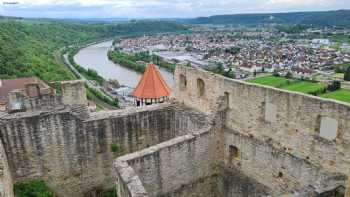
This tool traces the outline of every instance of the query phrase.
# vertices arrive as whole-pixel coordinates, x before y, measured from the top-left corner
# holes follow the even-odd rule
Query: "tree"
[[[344,80],[346,81],[350,81],[350,65],[346,70],[344,74]]]
[[[293,78],[293,74],[291,72],[287,72],[286,76],[285,77],[290,79]]]
[[[279,77],[280,75],[278,71],[276,70],[273,71],[273,76]]]
[[[332,83],[327,86],[327,90],[332,92],[337,90],[341,89],[341,82],[339,81],[332,81]]]

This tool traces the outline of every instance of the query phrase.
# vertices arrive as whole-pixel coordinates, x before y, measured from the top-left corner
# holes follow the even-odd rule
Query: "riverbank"
[[[91,45],[111,39],[112,38],[102,38],[104,39],[93,40],[84,43],[80,45],[71,46],[62,48],[58,50],[54,53],[56,62],[58,63],[66,69],[68,69],[77,79],[81,79],[85,81],[86,87],[86,92],[88,100],[92,101],[95,103],[98,110],[112,110],[120,108],[118,99],[114,98],[110,95],[104,91],[103,86],[105,82],[105,79],[99,75],[96,71],[92,70],[87,70],[75,63],[73,58],[76,53],[81,49]]]
[[[163,68],[169,72],[174,73],[176,65],[168,62],[164,60],[160,56],[154,55],[150,55],[150,54],[146,52],[142,52],[134,54],[128,54],[123,52],[119,50],[108,51],[108,56],[109,60],[113,61],[113,62],[125,67],[133,70],[139,73],[143,73],[145,69],[145,63],[147,63],[152,62],[162,68]],[[141,63],[139,62],[143,62],[143,64]]]
[[[112,61],[108,58],[108,52],[112,49],[113,41],[109,40],[110,41],[100,43],[83,48],[74,56],[74,61],[78,64],[86,69],[90,69],[97,70],[98,74],[107,80],[112,79],[118,80],[121,85],[132,88],[136,87],[141,77],[142,72],[136,72],[135,70],[121,65],[116,62]],[[170,87],[174,84],[173,74],[160,66],[159,70],[165,80]]]

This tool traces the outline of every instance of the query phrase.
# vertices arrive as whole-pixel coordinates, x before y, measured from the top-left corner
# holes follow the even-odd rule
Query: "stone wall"
[[[80,80],[76,80],[74,81],[66,81],[60,82],[60,86],[59,86],[61,94],[56,94],[54,89],[45,86],[45,88],[39,88],[39,84],[27,84],[26,89],[19,89],[11,91],[8,96],[8,102],[7,106],[9,114],[10,113],[22,112],[27,111],[34,111],[52,109],[65,105],[72,106],[87,106],[87,101],[84,82]]]
[[[7,158],[2,144],[0,141],[0,197],[14,197],[13,188],[13,182],[10,170],[8,165]]]
[[[42,178],[61,196],[81,196],[91,191],[100,190],[111,188],[114,184],[112,162],[117,156],[142,149],[201,128],[205,126],[206,118],[203,114],[174,105],[163,104],[138,109],[134,108],[109,112],[92,113],[88,117],[76,115],[74,109],[68,107],[51,111],[26,112],[6,115],[0,119],[0,135],[9,161],[9,165],[15,182],[25,181],[36,178]],[[120,145],[118,152],[112,152],[112,144]]]
[[[181,83],[176,83],[175,90],[176,99],[184,104],[195,108],[206,113],[210,113],[215,107],[215,103],[220,96],[227,97],[228,109],[226,116],[226,127],[246,135],[251,135],[258,139],[263,138],[268,138],[271,142],[283,148],[285,152],[293,155],[301,159],[306,159],[314,165],[318,165],[323,167],[330,172],[336,172],[348,174],[350,163],[350,152],[348,151],[350,147],[350,105],[343,103],[319,98],[313,96],[280,90],[273,88],[230,79],[201,70],[192,68],[179,66],[175,72],[175,80],[180,82],[180,78],[186,78],[186,87],[180,87]],[[203,95],[200,97],[197,82],[198,79],[203,79],[205,86]]]
[[[224,159],[224,165],[222,165],[224,172],[222,177],[224,185],[223,193],[228,194],[227,196],[253,196],[256,194],[262,194],[276,196],[281,196],[284,194],[294,193],[295,196],[313,196],[333,189],[346,184],[347,176],[340,173],[328,171],[320,166],[314,164],[307,159],[302,159],[290,154],[282,147],[277,146],[268,138],[256,138],[250,135],[246,135],[229,129],[225,129],[225,135],[224,146],[226,147]],[[229,152],[230,146],[235,146],[239,152],[236,156]]]
[[[77,80],[73,81],[67,81],[61,82],[62,100],[62,102],[66,105],[85,105],[87,104],[87,100],[85,86],[85,82],[81,80]]]
[[[216,103],[215,111],[203,122],[203,127],[194,129],[188,134],[164,142],[143,150],[120,157],[115,162],[115,167],[117,174],[117,189],[120,197],[156,196],[177,197],[185,196],[202,197],[219,197],[224,196],[222,184],[218,185],[221,179],[218,175],[221,175],[219,155],[224,154],[223,146],[217,140],[224,135],[218,135],[218,133],[223,133],[225,119],[226,107],[221,97]]]
[[[212,134],[208,128],[197,133],[185,135],[151,147],[147,149],[120,157],[115,161],[115,165],[117,172],[119,182],[118,187],[119,197],[152,196],[208,196],[209,193],[213,196],[218,196],[216,181],[214,166],[214,158],[213,149],[211,149]]]

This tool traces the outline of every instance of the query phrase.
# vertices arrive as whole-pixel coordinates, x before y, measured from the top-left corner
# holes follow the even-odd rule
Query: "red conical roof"
[[[170,95],[171,91],[170,89],[154,64],[148,64],[146,69],[143,75],[136,88],[133,92],[133,96],[139,98],[139,99],[154,98],[168,97]]]

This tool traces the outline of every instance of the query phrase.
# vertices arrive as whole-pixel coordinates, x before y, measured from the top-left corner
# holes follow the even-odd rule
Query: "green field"
[[[320,84],[312,82],[293,79],[288,79],[284,77],[270,76],[266,76],[262,77],[256,78],[255,79],[248,81],[250,82],[258,84],[270,86],[286,90],[304,93],[311,94],[318,94],[324,90],[325,89],[325,85]]]
[[[310,94],[319,95],[324,98],[327,98],[336,100],[350,103],[350,90],[341,89],[336,91],[323,94],[322,93],[326,86],[321,84],[308,81],[304,81],[295,79],[288,79],[284,77],[269,76],[266,76],[262,77],[256,78],[248,82],[264,85],[270,86],[286,90],[304,93]]]
[[[350,90],[340,89],[342,90],[339,90],[332,92],[321,95],[321,97],[326,98],[334,99],[337,100],[350,103]]]
[[[321,84],[311,82],[303,81],[297,81],[297,82],[290,84],[292,85],[283,86],[282,89],[286,90],[299,92],[309,94],[317,93],[323,90],[324,90],[325,86]]]
[[[270,86],[278,88],[283,86],[290,82],[291,82],[295,81],[292,79],[288,79],[284,77],[269,76],[265,76],[263,77],[259,77],[249,81],[250,82],[258,84]]]

